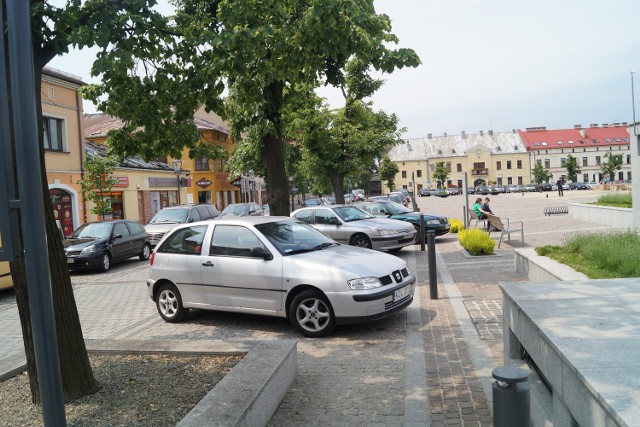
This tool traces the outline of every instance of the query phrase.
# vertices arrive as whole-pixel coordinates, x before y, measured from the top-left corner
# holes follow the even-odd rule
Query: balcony
[[[488,175],[488,168],[476,168],[472,169],[472,174],[475,175]]]

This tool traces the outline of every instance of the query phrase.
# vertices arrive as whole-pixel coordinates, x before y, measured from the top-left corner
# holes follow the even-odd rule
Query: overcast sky
[[[484,130],[507,131],[529,127],[570,128],[575,124],[632,122],[631,83],[630,70],[640,70],[640,39],[636,22],[640,14],[640,1],[634,0],[375,0],[377,10],[390,16],[394,32],[400,39],[399,46],[415,49],[423,63],[416,69],[403,69],[385,77],[387,83],[373,98],[375,108],[399,115],[401,125],[407,128],[404,138],[423,137],[427,135],[458,134],[463,130],[469,134]],[[78,75],[90,83],[90,67],[95,55],[90,51],[76,51],[52,61],[50,66]],[[322,91],[333,106],[339,106],[340,98],[333,91]],[[96,111],[91,105],[84,105],[88,112]],[[640,83],[640,71],[635,80]],[[640,84],[637,91],[640,98]]]

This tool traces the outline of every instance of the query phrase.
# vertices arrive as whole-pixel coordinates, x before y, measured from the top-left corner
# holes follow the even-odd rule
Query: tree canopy
[[[445,163],[442,161],[436,163],[434,171],[432,177],[437,183],[438,188],[443,188],[444,184],[449,176],[451,172],[448,168],[445,167]]]
[[[393,191],[395,188],[395,177],[400,171],[398,166],[395,162],[391,161],[388,156],[384,156],[381,161],[379,167],[379,176],[382,181],[386,181],[386,184],[390,191]]]
[[[577,182],[577,176],[581,171],[577,158],[569,154],[566,159],[564,166],[566,169],[568,178],[573,182]]]
[[[614,180],[614,175],[616,170],[620,170],[622,166],[623,160],[623,154],[613,154],[609,152],[604,155],[605,161],[602,162],[600,166],[603,175],[608,176],[609,180],[612,181]]]
[[[541,161],[537,161],[534,166],[532,172],[534,181],[537,185],[543,182],[546,182],[553,177],[553,174],[547,170],[543,167]]]

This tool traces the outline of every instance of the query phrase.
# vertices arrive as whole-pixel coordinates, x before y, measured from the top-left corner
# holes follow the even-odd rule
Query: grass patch
[[[567,265],[593,279],[620,278],[640,277],[640,236],[635,232],[630,230],[610,233],[599,232],[581,233],[569,236],[564,246],[547,246],[536,248],[536,252],[540,255],[549,257],[557,261]]]
[[[613,193],[603,195],[598,198],[597,202],[593,203],[594,205],[630,208],[632,207],[632,197],[631,193]]]

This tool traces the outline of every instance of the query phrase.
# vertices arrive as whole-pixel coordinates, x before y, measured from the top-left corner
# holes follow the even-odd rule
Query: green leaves
[[[88,157],[83,166],[85,170],[84,178],[78,181],[85,199],[95,203],[91,210],[92,213],[103,216],[107,214],[111,213],[111,198],[108,194],[112,188],[118,181],[112,175],[115,168],[118,164],[117,160],[113,156],[108,156],[104,158],[96,154]]]

